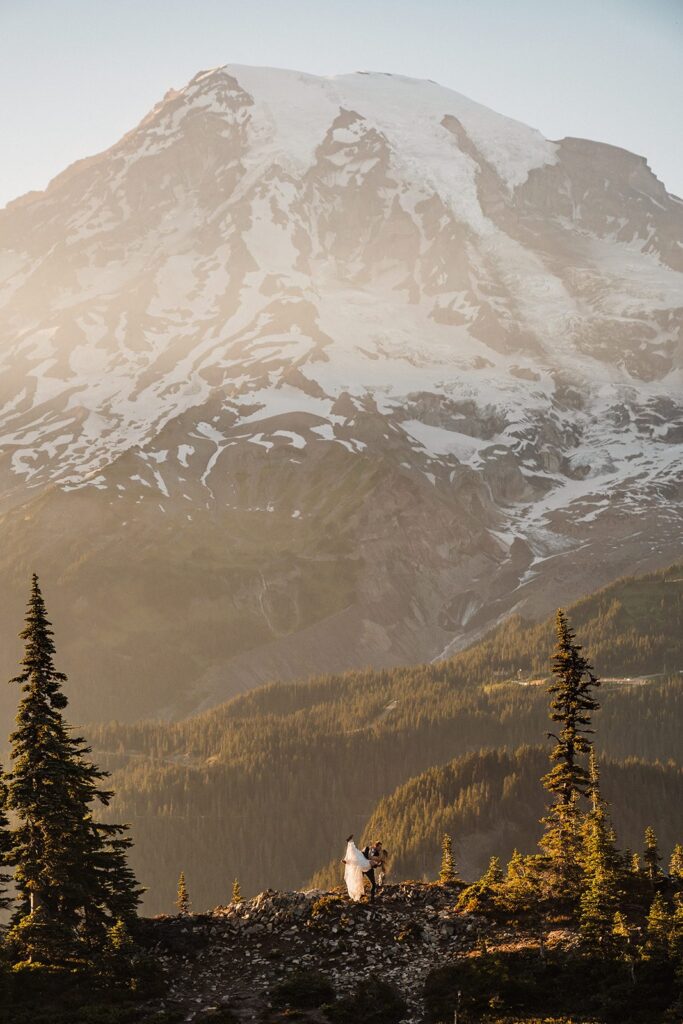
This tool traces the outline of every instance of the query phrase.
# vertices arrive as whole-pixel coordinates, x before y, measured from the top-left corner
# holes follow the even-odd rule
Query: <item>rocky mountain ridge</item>
[[[2,535],[0,566],[7,583],[3,636],[20,620],[25,575],[34,568],[54,583],[59,605],[56,619],[81,718],[176,716],[212,705],[261,681],[358,666],[415,662],[454,651],[515,609],[538,616],[617,576],[669,564],[680,553],[680,349],[683,314],[683,203],[667,193],[641,157],[587,140],[546,141],[539,133],[430,82],[372,73],[322,79],[284,71],[227,66],[202,73],[163,101],[114,147],[63,172],[44,193],[31,194],[0,211],[0,500]],[[8,646],[2,668],[11,673],[14,653]]]
[[[341,890],[265,891],[249,901],[216,908],[209,914],[140,919],[136,925],[133,969],[142,988],[126,989],[124,973],[106,988],[82,977],[83,992],[69,992],[67,978],[51,978],[52,1005],[42,1005],[34,993],[23,993],[9,1004],[11,1024],[30,1020],[71,1024],[101,1019],[122,1024],[241,1024],[250,1020],[270,1024],[293,1020],[321,1024],[352,1024],[359,1016],[376,1024],[445,1024],[455,1019],[493,1024],[567,1024],[575,1019],[607,1024],[619,1019],[627,1024],[666,1024],[677,1019],[681,1003],[674,963],[648,955],[649,926],[642,908],[629,923],[631,942],[624,953],[590,951],[573,918],[553,907],[542,925],[532,912],[470,912],[456,907],[464,885],[405,882],[386,886],[373,903],[351,903]],[[46,985],[45,968],[37,964],[32,983]]]
[[[427,884],[408,881],[385,886],[373,902],[352,903],[342,890],[293,892],[266,890],[247,903],[218,907],[210,914],[143,920],[140,938],[171,981],[163,997],[148,1004],[149,1020],[230,1024],[256,1019],[268,1024],[293,1018],[318,1024],[349,1024],[361,1014],[377,1024],[480,1020],[489,1024],[588,1021],[666,1022],[676,1019],[681,999],[669,1006],[672,970],[662,965],[635,962],[636,951],[646,940],[648,927],[642,910],[631,923],[631,944],[625,956],[589,952],[575,920],[555,907],[542,922],[532,912],[502,913],[469,912],[457,905],[465,883]]]
[[[235,1022],[271,1015],[279,1020],[278,1008],[286,1016],[286,997],[279,1001],[277,990],[285,980],[319,973],[328,978],[339,998],[352,998],[358,984],[377,978],[395,987],[406,1002],[404,1021],[424,1021],[424,986],[428,974],[480,950],[487,939],[491,946],[538,948],[538,937],[531,928],[526,935],[518,928],[494,926],[481,915],[456,912],[455,903],[464,883],[446,886],[407,882],[387,886],[373,903],[352,903],[341,891],[263,892],[248,902],[215,909],[211,914],[176,918],[159,918],[143,922],[143,939],[175,981],[162,1001],[149,1009],[172,1011],[179,1007],[186,1021],[209,1021],[222,1010],[231,1011]],[[549,948],[576,946],[576,936],[558,927],[549,937]]]
[[[421,1016],[424,978],[437,964],[470,947],[474,949],[488,925],[479,915],[455,915],[454,904],[461,886],[445,888],[412,883],[388,886],[373,904],[351,902],[339,891],[310,890],[299,892],[264,891],[248,902],[216,908],[211,914],[177,918],[160,918],[145,922],[143,934],[162,964],[178,979],[162,1002],[165,1010],[179,1005],[188,1011],[185,1020],[200,1019],[223,1006],[233,1010],[237,1020],[250,1019],[272,1007],[271,991],[289,976],[303,972],[324,971],[340,996],[350,995],[359,981],[375,975],[395,985],[409,999],[410,1019]],[[180,959],[184,969],[174,970]]]

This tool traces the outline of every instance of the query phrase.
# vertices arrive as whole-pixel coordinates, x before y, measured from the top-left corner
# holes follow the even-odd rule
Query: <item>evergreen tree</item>
[[[44,903],[37,903],[31,912],[23,916],[16,915],[14,924],[6,934],[6,945],[11,959],[15,961],[25,960],[41,964],[55,964],[72,960],[79,951],[78,937],[74,930],[66,921],[55,917],[48,905]]]
[[[579,758],[590,750],[591,713],[600,707],[591,693],[600,683],[575,641],[575,636],[563,611],[558,609],[555,623],[556,639],[552,670],[554,680],[548,689],[551,696],[551,719],[560,726],[559,733],[547,733],[556,742],[550,754],[553,767],[542,779],[543,785],[555,798],[544,821],[545,829],[541,844],[549,858],[557,876],[559,895],[578,896],[580,877],[579,865],[581,841],[579,798],[591,794],[591,780],[587,768]]]
[[[452,842],[451,837],[448,833],[444,833],[442,841],[442,854],[439,881],[441,885],[449,885],[459,881],[458,873],[455,864],[455,860],[452,849]]]
[[[503,874],[498,856],[492,856],[486,871],[479,880],[472,885],[467,887],[461,894],[456,905],[456,909],[462,912],[469,913],[485,912],[494,909],[498,904],[501,893],[501,884],[503,880]]]
[[[176,902],[176,906],[180,915],[184,916],[190,914],[190,900],[185,878],[184,872],[181,872],[178,880]]]
[[[618,874],[620,867],[620,859],[614,844],[615,837],[607,816],[607,806],[600,792],[598,763],[591,749],[589,768],[592,810],[586,819],[583,832],[582,864],[585,878],[585,887],[580,898],[580,926],[583,937],[589,946],[606,948],[610,944],[613,934],[614,917],[618,898]]]
[[[513,913],[536,914],[539,908],[540,896],[538,876],[531,859],[524,857],[515,849],[508,864],[504,884],[504,901],[507,908]]]
[[[583,825],[581,862],[585,875],[590,879],[598,871],[610,873],[615,880],[623,869],[623,860],[616,848],[616,836],[609,820],[608,806],[601,793],[599,767],[595,753],[592,748],[589,755],[589,769],[591,804],[591,810],[585,818]]]
[[[492,887],[500,884],[503,879],[503,873],[498,856],[491,856],[486,870],[481,880],[484,884]]]
[[[55,669],[53,634],[37,579],[34,574],[24,631],[20,634],[25,643],[21,674],[13,680],[22,688],[15,729],[10,737],[12,768],[8,776],[8,805],[19,821],[12,834],[11,860],[15,867],[18,906],[10,939],[20,954],[30,959],[60,960],[86,945],[105,941],[107,925],[117,916],[116,904],[121,900],[134,911],[141,894],[131,873],[122,872],[120,859],[129,842],[118,848],[115,839],[126,827],[96,823],[91,810],[92,803],[107,805],[113,794],[100,786],[107,775],[89,760],[90,749],[82,738],[73,736],[61,715],[68,702],[61,688],[66,677]]]
[[[243,898],[241,894],[241,890],[239,882],[237,878],[235,878],[233,883],[232,892],[232,898],[231,900],[232,904],[236,905],[242,902]]]
[[[543,780],[546,788],[568,806],[575,796],[591,793],[591,781],[588,769],[578,761],[578,756],[589,751],[591,744],[587,738],[593,731],[590,727],[590,713],[600,707],[590,692],[600,684],[589,663],[580,653],[582,648],[575,643],[575,634],[569,626],[566,616],[562,610],[558,610],[555,625],[557,641],[553,658],[552,674],[555,678],[548,691],[553,697],[551,701],[551,719],[562,726],[559,735],[549,734],[557,742],[550,756],[555,765]]]
[[[646,942],[643,953],[647,959],[662,959],[667,957],[669,950],[669,945],[673,924],[671,915],[661,894],[656,892],[647,917],[646,934]]]
[[[134,944],[125,923],[122,919],[118,919],[108,930],[108,947],[117,954],[126,953],[130,954],[134,948]]]
[[[611,939],[614,934],[614,922],[615,908],[617,901],[614,885],[609,875],[597,870],[590,879],[580,898],[580,928],[583,939],[589,947],[607,948],[611,943]]]
[[[122,919],[118,919],[108,930],[106,944],[104,952],[104,961],[107,972],[116,982],[131,982],[133,971],[133,963],[136,947],[125,923]]]
[[[0,910],[8,909],[12,904],[13,900],[7,887],[11,877],[9,873],[5,872],[2,868],[8,866],[10,862],[9,858],[12,845],[12,838],[8,826],[8,821],[6,813],[7,795],[7,788],[1,766],[0,767]]]
[[[669,874],[670,878],[680,884],[683,884],[683,844],[680,843],[675,846],[670,859],[669,868]]]
[[[524,857],[515,849],[507,866],[506,875],[500,888],[500,894],[496,899],[496,904],[513,914],[522,916],[526,926],[530,926],[538,935],[540,958],[545,959],[545,906],[542,898],[541,881],[538,857]]]
[[[650,826],[645,829],[644,841],[643,864],[643,871],[653,887],[662,876],[662,871],[659,865],[662,859],[658,849],[658,842],[654,831]]]

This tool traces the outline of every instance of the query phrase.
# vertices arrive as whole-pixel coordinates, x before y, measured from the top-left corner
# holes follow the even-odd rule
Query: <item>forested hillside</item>
[[[378,803],[421,772],[484,748],[509,748],[542,743],[548,728],[546,687],[526,684],[528,675],[546,675],[552,643],[551,624],[540,627],[509,623],[476,646],[443,663],[395,670],[356,672],[314,679],[304,683],[267,686],[185,722],[88,727],[98,760],[113,770],[117,796],[110,813],[133,823],[136,843],[132,861],[148,892],[145,907],[151,912],[170,908],[179,871],[185,871],[197,908],[227,901],[232,878],[238,875],[246,894],[268,887],[289,888],[301,885],[340,853],[340,840],[352,829],[359,834],[374,815]],[[596,717],[598,751],[612,759],[680,760],[683,719],[683,687],[674,667],[680,663],[681,569],[620,582],[569,610],[597,671],[604,676],[658,673],[666,665],[672,673],[647,681],[606,683],[599,693],[603,709]],[[634,793],[633,835],[653,819],[652,800]],[[536,804],[522,814],[539,818]],[[645,767],[628,771],[652,778]],[[675,811],[661,805],[662,816]]]
[[[493,750],[465,755],[443,766],[433,767],[401,786],[392,795],[381,800],[364,830],[368,839],[381,838],[389,853],[390,879],[432,880],[438,876],[443,833],[451,834],[457,866],[463,878],[479,877],[493,854],[507,863],[514,850],[531,851],[540,837],[547,796],[538,781],[548,767],[547,749],[539,747],[524,747],[515,751]],[[665,765],[631,758],[620,762],[606,761],[601,767],[602,792],[610,805],[613,823],[622,846],[637,852],[642,849],[644,825],[653,826],[667,860],[682,832],[683,770],[671,762]],[[314,876],[313,883],[324,888],[338,884],[340,873],[338,859]]]

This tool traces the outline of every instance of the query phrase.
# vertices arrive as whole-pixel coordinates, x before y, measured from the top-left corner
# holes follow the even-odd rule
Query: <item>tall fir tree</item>
[[[449,885],[458,882],[459,878],[455,863],[455,860],[452,848],[452,841],[451,837],[448,833],[444,833],[442,840],[442,850],[441,863],[439,877],[439,883],[443,885]]]
[[[653,828],[649,826],[645,830],[644,839],[643,862],[643,872],[652,886],[655,886],[662,876],[662,870],[660,866],[662,857],[659,851],[657,838]]]
[[[590,750],[591,713],[600,707],[592,692],[600,683],[587,660],[581,653],[582,647],[575,642],[575,635],[563,610],[558,610],[555,623],[556,643],[552,666],[553,681],[548,690],[551,696],[550,717],[560,727],[558,733],[547,733],[556,742],[549,755],[554,766],[542,779],[543,785],[555,798],[543,823],[545,827],[541,844],[550,861],[556,877],[557,895],[576,898],[580,892],[581,814],[579,799],[591,794],[591,779],[582,757]]]
[[[107,928],[119,916],[122,904],[133,915],[141,893],[131,872],[122,871],[121,858],[130,841],[120,838],[126,827],[95,822],[91,804],[107,805],[113,794],[101,786],[108,774],[89,761],[90,749],[82,738],[73,736],[62,715],[68,701],[61,688],[67,677],[55,669],[53,634],[38,581],[34,574],[22,638],[25,645],[21,674],[12,680],[22,688],[15,731],[10,735],[12,768],[8,775],[8,807],[17,817],[10,856],[14,864],[18,903],[10,939],[20,954],[30,959],[59,960],[105,941]]]
[[[185,916],[189,914],[191,906],[190,899],[185,877],[184,872],[181,872],[178,879],[176,899],[176,906],[179,914]]]

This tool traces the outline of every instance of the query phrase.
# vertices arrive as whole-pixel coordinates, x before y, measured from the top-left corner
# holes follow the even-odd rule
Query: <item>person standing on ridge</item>
[[[378,887],[375,875],[375,868],[382,868],[383,856],[382,845],[380,841],[376,841],[373,845],[368,845],[363,849],[363,854],[370,863],[370,867],[364,872],[371,884],[370,901],[374,902],[375,893]]]
[[[371,867],[370,862],[356,846],[353,840],[353,833],[347,839],[346,851],[342,862],[345,866],[344,876],[350,898],[356,902],[360,901],[364,893],[364,875]]]

